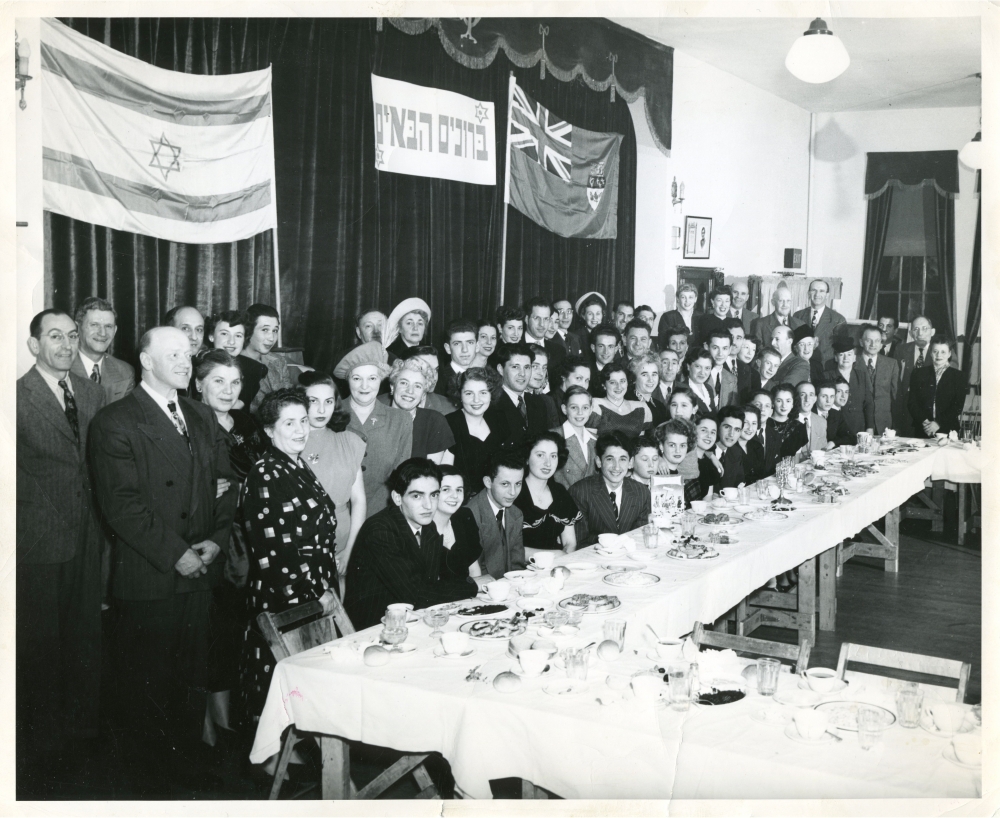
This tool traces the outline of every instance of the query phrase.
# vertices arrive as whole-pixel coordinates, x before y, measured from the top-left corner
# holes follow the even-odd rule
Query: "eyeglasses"
[[[77,344],[79,341],[79,333],[75,331],[65,334],[57,330],[53,330],[45,334],[47,338],[54,343],[59,344],[63,343],[67,341],[72,344]]]

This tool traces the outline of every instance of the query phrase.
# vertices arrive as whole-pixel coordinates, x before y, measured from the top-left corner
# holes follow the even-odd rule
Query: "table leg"
[[[831,631],[835,629],[837,600],[836,599],[836,578],[838,573],[837,552],[839,545],[820,553],[819,560],[819,629],[823,631]]]
[[[936,517],[932,520],[932,532],[941,533],[944,529],[943,521],[944,513],[944,481],[937,480],[933,482],[932,496],[934,504],[938,507],[940,516]]]
[[[799,627],[799,638],[807,638],[812,644],[815,640],[816,632],[816,565],[817,561],[815,557],[807,560],[800,565],[798,571],[798,614],[804,620]]]
[[[320,740],[322,763],[322,799],[327,800],[348,800],[350,796],[349,753],[349,748],[346,742],[339,737],[323,735]]]
[[[896,507],[885,516],[885,529],[884,536],[891,543],[894,548],[892,558],[884,560],[885,570],[893,573],[898,572],[899,560],[899,548],[900,544],[899,535],[899,527],[901,514],[900,507]]]
[[[967,485],[959,482],[957,495],[958,497],[958,527],[957,544],[964,545],[966,529],[966,495]]]

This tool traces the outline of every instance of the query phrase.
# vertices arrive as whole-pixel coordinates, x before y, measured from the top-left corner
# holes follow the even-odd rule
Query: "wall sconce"
[[[676,177],[674,177],[672,182],[671,189],[672,204],[676,206],[683,203],[684,199],[685,185],[682,181],[678,188],[678,185]]]
[[[24,91],[27,81],[33,78],[28,73],[29,69],[30,47],[27,41],[20,41],[15,30],[15,90],[20,90],[21,96],[19,106],[23,111],[26,107],[26,103],[24,97]]]

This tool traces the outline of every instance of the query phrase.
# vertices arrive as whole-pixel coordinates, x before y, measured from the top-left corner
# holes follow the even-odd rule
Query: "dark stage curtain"
[[[867,225],[866,230],[862,277],[862,290],[858,316],[862,319],[872,318],[875,309],[879,279],[888,230],[893,194],[893,187],[888,185],[879,196],[868,201]]]
[[[942,314],[945,322],[944,326],[936,328],[937,332],[945,335],[954,342],[956,338],[955,298],[955,204],[953,198],[935,193],[934,198],[934,220],[936,232],[937,265],[939,273],[943,306]]]
[[[970,290],[965,330],[965,341],[963,349],[962,368],[968,382],[971,382],[975,345],[980,332],[981,312],[981,292],[982,282],[981,259],[981,199],[980,201],[977,216],[970,282]]]
[[[304,347],[307,364],[329,371],[353,338],[353,318],[360,310],[378,307],[387,313],[404,297],[421,296],[434,311],[428,337],[437,344],[447,322],[459,316],[490,315],[499,303],[503,189],[375,171],[370,73],[494,101],[498,115],[496,152],[504,156],[508,75],[513,69],[520,85],[535,99],[579,127],[625,134],[620,153],[618,239],[595,241],[558,238],[510,209],[505,302],[518,303],[532,295],[572,297],[588,290],[600,290],[611,301],[632,296],[634,288],[635,137],[627,104],[575,81],[540,80],[538,70],[516,68],[501,54],[484,70],[461,67],[444,52],[434,30],[413,37],[388,26],[377,32],[375,19],[207,20],[68,20],[73,27],[124,52],[166,68],[197,73],[228,73],[272,66],[283,344]],[[111,296],[120,314],[119,349],[127,357],[142,331],[174,303],[192,303],[204,311],[243,307],[255,300],[273,301],[269,234],[225,247],[177,245],[49,216],[47,279],[52,304],[71,310],[87,294]]]

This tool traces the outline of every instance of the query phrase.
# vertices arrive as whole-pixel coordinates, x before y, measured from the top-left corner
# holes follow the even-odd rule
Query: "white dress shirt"
[[[615,502],[620,516],[621,513],[622,494],[624,482],[619,485],[617,489],[612,490],[605,479],[605,488],[609,495],[613,494],[615,497]]]
[[[101,361],[95,361],[91,359],[81,351],[79,351],[79,359],[88,377],[91,377],[92,372],[96,367],[99,376],[103,376],[103,371],[101,367],[102,357]]]
[[[65,412],[65,399],[63,390],[59,383],[59,379],[54,377],[36,365],[35,367],[57,399],[61,407]],[[71,394],[75,395],[68,371],[63,377]]]
[[[168,403],[174,403],[176,408],[176,412],[180,417],[186,429],[188,425],[183,413],[176,390],[171,390],[169,396],[165,397],[149,387],[145,381],[141,381],[141,386],[146,392],[156,403],[161,409],[170,421],[172,425],[174,423],[171,412],[168,407]]]

